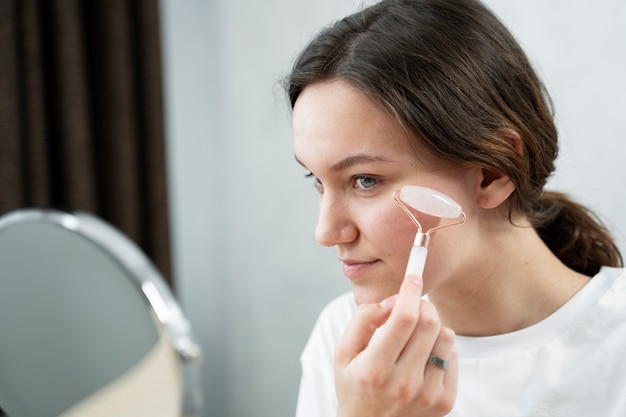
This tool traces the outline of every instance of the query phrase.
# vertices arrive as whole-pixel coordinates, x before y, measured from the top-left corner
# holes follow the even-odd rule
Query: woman
[[[626,365],[619,357],[626,347],[626,285],[620,253],[609,234],[593,214],[564,195],[543,190],[553,169],[558,147],[549,98],[518,43],[490,11],[477,0],[392,0],[379,3],[341,20],[320,33],[300,54],[285,84],[293,110],[293,133],[296,158],[315,180],[321,203],[315,238],[323,245],[335,247],[353,291],[331,302],[321,314],[301,358],[303,370],[297,416],[553,416],[626,416]],[[422,185],[445,193],[463,206],[466,222],[433,234],[423,277],[404,273],[416,229],[391,196],[405,185]],[[426,230],[439,224],[438,219],[415,213]]]

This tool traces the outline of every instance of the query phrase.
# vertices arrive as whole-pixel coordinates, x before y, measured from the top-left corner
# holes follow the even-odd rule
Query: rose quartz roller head
[[[443,228],[463,223],[466,219],[466,215],[464,214],[460,205],[449,197],[435,190],[426,187],[418,186],[410,186],[408,185],[393,194],[394,199],[416,225],[418,229],[410,255],[407,267],[406,274],[412,273],[422,275],[424,269],[427,253],[427,248],[430,236],[434,232]],[[433,217],[449,219],[455,219],[456,221],[433,228],[424,233],[422,230],[422,226],[410,210],[409,207],[415,210]]]

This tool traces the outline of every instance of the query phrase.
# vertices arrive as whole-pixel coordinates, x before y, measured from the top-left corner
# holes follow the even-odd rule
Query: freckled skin
[[[293,111],[293,134],[295,155],[299,162],[317,178],[320,195],[320,212],[315,234],[319,244],[335,247],[339,259],[347,263],[343,271],[351,280],[357,303],[377,302],[397,292],[404,276],[409,253],[417,228],[393,200],[393,192],[408,184],[427,186],[448,194],[461,203],[471,201],[471,176],[467,176],[467,170],[452,166],[428,154],[417,158],[408,141],[413,140],[394,117],[373,103],[364,95],[343,80],[309,85],[298,98]],[[451,239],[446,239],[443,233],[433,241],[425,275],[425,290],[434,285],[427,280],[437,266],[437,246],[450,250]],[[437,219],[417,213],[418,218],[426,230],[436,224]]]

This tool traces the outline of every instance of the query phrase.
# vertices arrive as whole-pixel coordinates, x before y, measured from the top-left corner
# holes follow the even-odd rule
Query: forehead
[[[335,81],[313,84],[304,89],[295,104],[292,119],[294,147],[297,159],[311,170],[311,164],[323,158],[327,160],[335,158],[339,160],[352,155],[367,155],[377,159],[413,161],[414,154],[410,145],[411,136],[394,116],[377,105],[365,95],[345,81],[335,79]]]

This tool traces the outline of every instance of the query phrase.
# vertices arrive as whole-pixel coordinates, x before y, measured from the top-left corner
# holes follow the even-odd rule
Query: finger
[[[456,389],[459,371],[459,361],[457,347],[453,347],[450,355],[449,364],[448,368],[444,374],[444,379],[443,383],[445,388],[449,390],[454,387],[454,392],[456,392]]]
[[[421,401],[430,404],[433,415],[447,415],[453,407],[456,400],[458,384],[459,367],[457,349],[453,347],[449,357],[449,363],[448,367],[445,371],[437,368],[433,365],[428,364],[427,370],[430,374],[421,386],[420,393]]]
[[[458,352],[454,346],[450,354],[449,365],[445,372],[443,372],[443,394],[442,403],[447,404],[448,411],[452,408],[456,399],[458,385],[459,367]]]
[[[373,355],[377,355],[380,358],[386,358],[389,364],[395,363],[404,349],[413,332],[415,327],[419,320],[420,301],[423,286],[421,276],[410,274],[405,277],[388,320],[378,333],[376,338],[372,342],[370,349]]]
[[[453,344],[447,357],[448,363],[448,367],[444,370],[436,366],[429,363],[426,367],[424,379],[421,389],[422,399],[432,405],[432,412],[436,415],[447,415],[453,407],[456,400],[458,383],[458,356]],[[438,345],[438,349],[444,347]],[[442,333],[444,336],[447,332]]]
[[[395,295],[385,300],[379,304],[364,304],[358,306],[353,317],[346,328],[335,349],[335,363],[341,366],[345,366],[367,347],[374,333],[388,318],[395,302]]]
[[[454,333],[450,328],[442,327],[439,333],[431,354],[444,361],[446,365],[445,369],[430,362],[427,362],[425,369],[425,382],[430,383],[439,384],[443,383],[444,377],[450,369],[450,363],[454,348]]]
[[[401,355],[398,360],[399,368],[404,369],[412,373],[415,377],[422,378],[424,374],[423,370],[427,367],[428,360],[437,346],[440,354],[444,354],[447,359],[450,352],[444,352],[444,346],[440,348],[436,345],[441,331],[441,325],[438,313],[434,305],[427,301],[421,301],[420,306],[419,321],[415,326],[414,330]],[[414,372],[417,368],[420,372]]]

